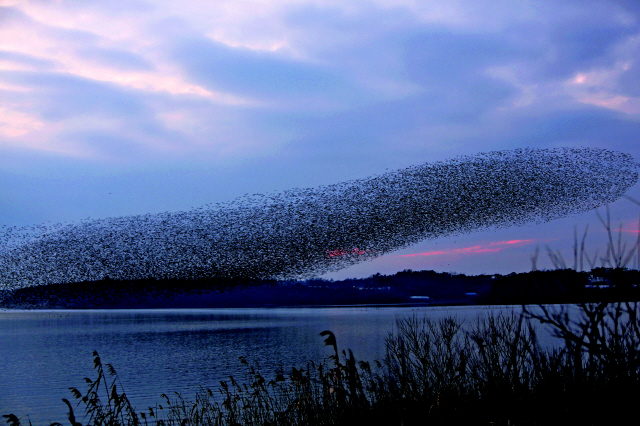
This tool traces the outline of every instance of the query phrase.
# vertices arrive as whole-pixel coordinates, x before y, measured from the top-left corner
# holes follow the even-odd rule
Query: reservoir
[[[238,358],[243,357],[260,371],[267,381],[273,379],[280,368],[287,375],[293,367],[304,367],[308,361],[322,362],[332,354],[332,349],[324,345],[320,332],[329,330],[335,333],[339,350],[351,349],[358,361],[383,360],[385,339],[394,329],[396,319],[414,315],[436,319],[454,315],[471,323],[480,315],[500,312],[520,314],[521,307],[460,306],[456,307],[331,307],[301,308],[121,310],[58,310],[0,311],[0,415],[12,413],[22,418],[23,424],[48,425],[54,422],[68,423],[67,408],[61,398],[76,402],[68,388],[75,387],[84,393],[86,389],[85,377],[95,379],[92,352],[97,350],[103,363],[112,364],[118,374],[122,388],[139,412],[164,401],[159,397],[163,393],[173,396],[177,393],[192,400],[200,387],[209,387],[216,393],[221,380],[229,380],[230,376],[242,383],[247,368]]]

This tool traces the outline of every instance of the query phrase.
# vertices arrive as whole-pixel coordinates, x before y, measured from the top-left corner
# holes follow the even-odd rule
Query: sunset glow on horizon
[[[492,242],[484,244],[471,246],[472,247],[455,248],[433,251],[409,254],[397,255],[401,257],[430,256],[445,255],[449,255],[453,254],[455,255],[479,253],[498,252],[511,247],[517,247],[537,243],[540,241],[533,239],[528,239],[526,240],[516,240]]]

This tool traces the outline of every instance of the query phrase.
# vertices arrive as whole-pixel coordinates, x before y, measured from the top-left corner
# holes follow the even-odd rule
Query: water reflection
[[[94,378],[91,353],[97,349],[104,363],[111,363],[116,369],[126,393],[139,411],[160,401],[160,394],[177,392],[187,398],[193,398],[200,385],[214,389],[231,375],[241,379],[246,371],[239,361],[240,355],[258,364],[265,377],[272,378],[281,365],[287,372],[293,366],[301,367],[308,361],[320,362],[331,354],[331,349],[324,347],[319,332],[329,329],[335,333],[339,349],[351,348],[358,360],[382,359],[385,338],[393,329],[396,318],[415,314],[437,319],[451,314],[472,322],[479,314],[497,310],[520,312],[520,307],[374,308],[356,307],[352,308],[312,308],[177,310],[13,311],[0,311],[0,377],[0,414],[30,415],[33,425],[46,424],[67,419],[62,398],[70,398],[69,387],[84,389],[84,377]]]

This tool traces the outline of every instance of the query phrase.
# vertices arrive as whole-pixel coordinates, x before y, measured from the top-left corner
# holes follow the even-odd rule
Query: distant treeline
[[[129,281],[106,279],[98,281],[27,287],[0,294],[0,308],[82,309],[133,308],[206,308],[380,304],[449,305],[571,303],[599,301],[640,300],[640,272],[636,270],[605,268],[596,268],[589,272],[579,272],[569,269],[502,275],[488,275],[470,276],[458,274],[406,270],[389,276],[378,274],[362,279],[332,280],[316,279],[301,281],[201,279],[193,281],[152,279]]]

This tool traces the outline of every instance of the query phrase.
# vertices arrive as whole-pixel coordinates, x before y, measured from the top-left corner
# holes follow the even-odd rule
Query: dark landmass
[[[458,274],[406,270],[390,276],[377,274],[363,279],[350,279],[337,281],[318,279],[299,281],[202,279],[198,280],[108,280],[27,287],[0,294],[0,309],[102,309],[165,308],[224,308],[340,305],[463,305],[508,304],[571,303],[602,301],[640,300],[640,272],[636,270],[605,268],[596,268],[589,272],[579,272],[569,269],[502,275],[489,275],[469,276]]]

